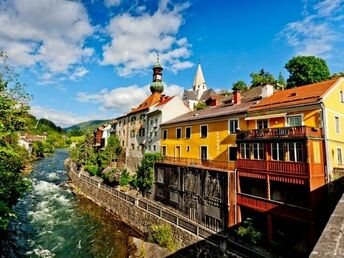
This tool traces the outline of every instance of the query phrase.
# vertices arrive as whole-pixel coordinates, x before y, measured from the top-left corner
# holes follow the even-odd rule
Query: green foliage
[[[102,125],[111,122],[108,120],[92,120],[90,121],[84,122],[68,127],[64,129],[67,133],[71,133],[70,132],[75,129],[80,130],[81,130],[82,134],[85,134],[87,130],[88,131],[93,131],[98,127]]]
[[[247,90],[248,88],[247,84],[244,82],[246,81],[240,80],[238,81],[234,83],[233,82],[232,89],[234,90],[238,90],[242,92]]]
[[[151,189],[153,182],[154,166],[155,162],[161,160],[162,158],[161,154],[159,153],[145,153],[137,172],[137,186],[140,191],[144,194]]]
[[[246,240],[252,242],[250,243],[256,244],[261,240],[262,236],[262,234],[256,229],[255,228],[253,224],[253,220],[250,218],[248,218],[248,219],[244,221],[242,226],[239,227],[237,231],[237,235]]]
[[[175,250],[176,248],[176,244],[173,239],[172,230],[171,226],[167,224],[163,224],[161,225],[153,225],[151,234],[149,236],[148,240],[151,242],[156,243],[160,246],[166,248],[171,252]]]
[[[102,178],[106,181],[104,182],[112,183],[116,181],[116,177],[117,171],[116,169],[113,169],[109,170],[105,172],[103,170],[101,177],[102,175]]]
[[[277,82],[277,85],[278,87],[284,89],[286,85],[286,82],[284,77],[280,71]]]
[[[289,60],[285,67],[290,74],[289,78],[287,80],[287,88],[290,88],[318,82],[329,79],[330,75],[329,69],[326,63],[323,59],[313,56],[297,56]]]
[[[232,94],[229,90],[225,89],[221,89],[218,94],[222,96],[230,96]]]
[[[68,135],[71,136],[82,136],[84,134],[79,127],[76,127],[74,128],[69,131],[68,130]]]
[[[332,79],[342,77],[344,77],[344,72],[338,72],[333,74],[332,74],[330,78]]]
[[[254,72],[250,74],[251,80],[251,87],[261,86],[264,85],[268,84],[275,85],[276,83],[276,81],[272,74],[271,74],[263,69],[262,69],[257,73]]]
[[[194,109],[197,110],[202,110],[207,108],[208,107],[205,102],[201,101],[199,101],[199,102],[195,104]]]
[[[99,170],[98,166],[89,164],[90,165],[85,165],[84,168],[84,170],[88,172],[92,175],[94,176],[98,175],[99,171]]]
[[[0,52],[0,230],[4,230],[8,227],[9,222],[15,215],[12,209],[12,207],[30,186],[31,182],[23,177],[21,171],[23,169],[27,156],[26,152],[18,146],[17,142],[18,138],[17,133],[26,130],[26,122],[25,117],[27,114],[29,108],[28,104],[29,96],[25,93],[23,85],[17,81],[17,76],[11,67],[6,64],[6,57],[3,52]]]
[[[40,158],[44,157],[44,145],[43,143],[39,141],[35,141],[34,143],[33,141],[33,145],[32,148],[33,146],[32,155],[35,157]]]
[[[129,183],[131,178],[129,173],[125,168],[121,173],[119,181],[120,186],[125,186],[129,185]]]

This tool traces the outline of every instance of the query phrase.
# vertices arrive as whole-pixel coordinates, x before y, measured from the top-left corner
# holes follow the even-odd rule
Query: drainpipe
[[[329,184],[330,180],[330,176],[331,164],[329,159],[330,155],[329,148],[328,140],[328,136],[327,123],[326,124],[327,119],[326,112],[327,114],[326,109],[323,103],[321,101],[320,106],[320,107],[322,111],[322,122],[323,128],[324,134],[323,132],[324,137],[325,147],[325,156],[326,164],[325,168],[326,178],[326,183]]]
[[[235,168],[234,173],[234,178],[235,176],[234,183],[234,197],[235,201],[234,208],[235,206],[234,215],[235,215],[234,218],[235,219],[234,223],[236,226],[237,222],[237,168]]]

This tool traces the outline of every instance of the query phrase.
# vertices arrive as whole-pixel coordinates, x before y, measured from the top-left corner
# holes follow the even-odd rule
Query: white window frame
[[[258,121],[267,120],[267,128],[270,128],[270,123],[269,119],[256,119],[255,122],[255,128],[258,129]]]
[[[174,157],[177,158],[181,158],[182,156],[182,150],[181,145],[175,145],[174,148]],[[180,150],[180,157],[177,157],[176,154],[176,150],[178,146]]]
[[[274,142],[276,143],[274,144],[278,144],[277,151],[277,155],[279,158],[282,157],[282,159],[273,159],[273,145],[274,143],[271,143],[271,160],[276,161],[284,161],[284,143],[278,142]],[[279,145],[282,145],[282,153],[283,154],[279,153],[280,147],[279,149]]]
[[[288,161],[293,162],[304,162],[304,152],[305,150],[303,144],[302,146],[302,142],[288,142],[286,145],[288,157]],[[301,160],[297,160],[297,143],[301,144],[301,152],[302,150]],[[289,144],[293,144],[293,154],[295,158],[295,160],[291,160],[290,152],[291,152],[289,145]],[[285,150],[286,149],[282,150],[285,151]]]
[[[208,138],[208,124],[201,124],[200,127],[200,138]],[[202,136],[202,126],[206,126],[207,130],[207,136],[205,137]]]
[[[168,139],[168,129],[163,129],[162,138],[162,140],[164,140]],[[166,138],[164,138],[164,131],[166,131]]]
[[[248,143],[240,143],[240,158],[243,159],[251,159],[251,156],[252,152],[251,154],[250,144]],[[243,158],[242,153],[242,146],[244,146],[244,152],[245,156]],[[246,155],[246,150],[248,146],[249,152],[248,158]]]
[[[335,124],[335,132],[338,134],[342,133],[340,131],[340,124],[341,120],[340,122],[340,117],[336,115],[334,116]],[[338,128],[337,125],[337,120],[338,122]]]
[[[286,116],[286,120],[285,123],[286,127],[290,127],[292,125],[289,125],[288,118],[290,117],[301,116],[301,126],[305,125],[304,124],[304,114],[302,113],[298,114],[296,114],[288,115]]]
[[[231,118],[233,119],[229,119],[228,122],[228,133],[231,134],[236,134],[236,131],[238,128],[240,128],[240,122],[239,118]],[[236,130],[233,132],[231,132],[231,121],[237,121],[237,128],[233,129]]]
[[[167,156],[167,145],[161,145],[161,154],[163,157]],[[163,151],[164,147],[166,151],[165,156],[163,152]]]
[[[192,137],[192,127],[191,126],[187,126],[186,128],[185,126],[185,139],[191,139]],[[190,128],[190,137],[188,138],[186,138],[187,133],[186,135],[187,128]]]
[[[201,161],[202,159],[202,147],[206,147],[207,149],[207,159],[205,160],[210,160],[209,155],[209,149],[208,145],[200,145],[199,152],[199,156]]]
[[[254,160],[264,160],[265,156],[264,151],[265,153],[264,143],[260,143],[254,142],[256,143],[252,143],[252,156]],[[254,155],[254,146],[257,145],[257,156],[259,157],[255,158]],[[260,146],[264,147],[263,148],[263,157],[260,156]]]
[[[337,149],[337,153],[336,152],[337,156],[337,164],[339,165],[343,165],[343,152],[341,147],[339,147],[335,148]],[[341,163],[340,161],[339,163],[339,157],[338,153],[339,154],[338,150],[340,150]]]

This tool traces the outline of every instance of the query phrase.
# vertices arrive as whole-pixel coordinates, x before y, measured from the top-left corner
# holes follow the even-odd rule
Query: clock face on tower
[[[157,80],[161,80],[161,75],[159,74],[157,74],[156,77]]]

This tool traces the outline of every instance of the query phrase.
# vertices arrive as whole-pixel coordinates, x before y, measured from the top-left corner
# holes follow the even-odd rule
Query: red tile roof
[[[161,96],[161,98],[159,102],[156,106],[159,107],[157,106],[161,106],[165,104],[171,100],[174,96],[170,97],[171,96]]]
[[[128,114],[137,113],[135,112],[143,111],[149,108],[158,102],[159,102],[160,98],[161,98],[161,94],[156,92],[152,94],[137,107],[132,109]]]
[[[276,92],[271,96],[267,98],[263,99],[258,103],[250,108],[249,111],[257,111],[267,109],[283,108],[286,107],[304,105],[315,103],[317,103],[324,94],[337,82],[338,78],[334,79],[311,84],[294,88]]]

